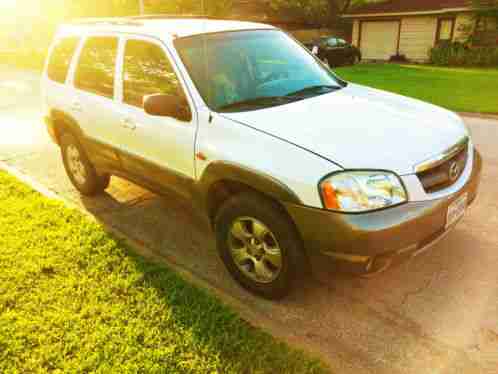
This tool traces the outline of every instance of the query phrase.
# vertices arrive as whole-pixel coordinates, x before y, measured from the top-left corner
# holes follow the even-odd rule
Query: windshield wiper
[[[288,103],[292,101],[299,100],[300,98],[293,97],[285,95],[287,96],[273,96],[261,97],[245,100],[240,101],[224,105],[218,108],[219,111],[226,111],[246,108],[261,107],[277,105],[282,105]]]
[[[313,85],[315,86],[310,86],[300,90],[290,93],[285,96],[289,97],[298,98],[306,97],[310,95],[319,95],[329,93],[333,91],[339,90],[343,87],[340,86],[330,85]]]

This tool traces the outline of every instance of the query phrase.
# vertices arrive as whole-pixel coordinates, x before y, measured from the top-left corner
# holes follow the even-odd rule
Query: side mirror
[[[172,117],[182,121],[191,121],[191,113],[187,102],[186,102],[185,98],[173,95],[163,94],[146,95],[143,102],[144,106],[144,111],[148,114],[154,116]]]

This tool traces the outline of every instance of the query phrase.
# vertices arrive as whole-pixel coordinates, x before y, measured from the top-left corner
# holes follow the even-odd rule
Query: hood
[[[443,152],[458,142],[463,136],[467,135],[467,130],[462,120],[454,113],[433,105],[394,94],[353,84],[349,84],[346,88],[339,91],[284,105],[260,110],[236,113],[223,113],[225,117],[245,124],[300,146],[320,155],[346,169],[378,169],[394,171],[400,175],[412,174],[415,165]]]

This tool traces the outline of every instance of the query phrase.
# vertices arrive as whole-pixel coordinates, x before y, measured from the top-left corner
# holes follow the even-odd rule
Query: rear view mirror
[[[144,111],[148,114],[154,116],[172,117],[182,121],[191,121],[191,113],[187,102],[184,97],[165,94],[154,94],[152,95],[148,95],[144,97]]]

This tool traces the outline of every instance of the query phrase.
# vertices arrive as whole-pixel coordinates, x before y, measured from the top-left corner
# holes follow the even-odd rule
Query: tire
[[[64,133],[62,136],[60,141],[62,157],[65,169],[68,176],[75,188],[82,194],[88,196],[93,196],[102,192],[109,187],[110,180],[110,175],[106,174],[101,176],[98,175],[96,170],[89,160],[85,151],[76,137],[71,133]]]
[[[353,65],[353,66],[357,64],[361,61],[359,56],[356,54],[351,57],[351,65]]]
[[[292,290],[295,280],[301,275],[307,274],[307,263],[301,239],[293,223],[280,206],[271,200],[257,194],[248,192],[236,195],[227,200],[220,209],[215,220],[215,228],[219,255],[230,273],[240,285],[252,292],[269,299],[280,299],[284,297]],[[252,239],[246,235],[265,232],[265,227],[269,232],[262,235],[253,235]],[[244,235],[244,240],[238,239]],[[259,250],[263,253],[254,253]]]

